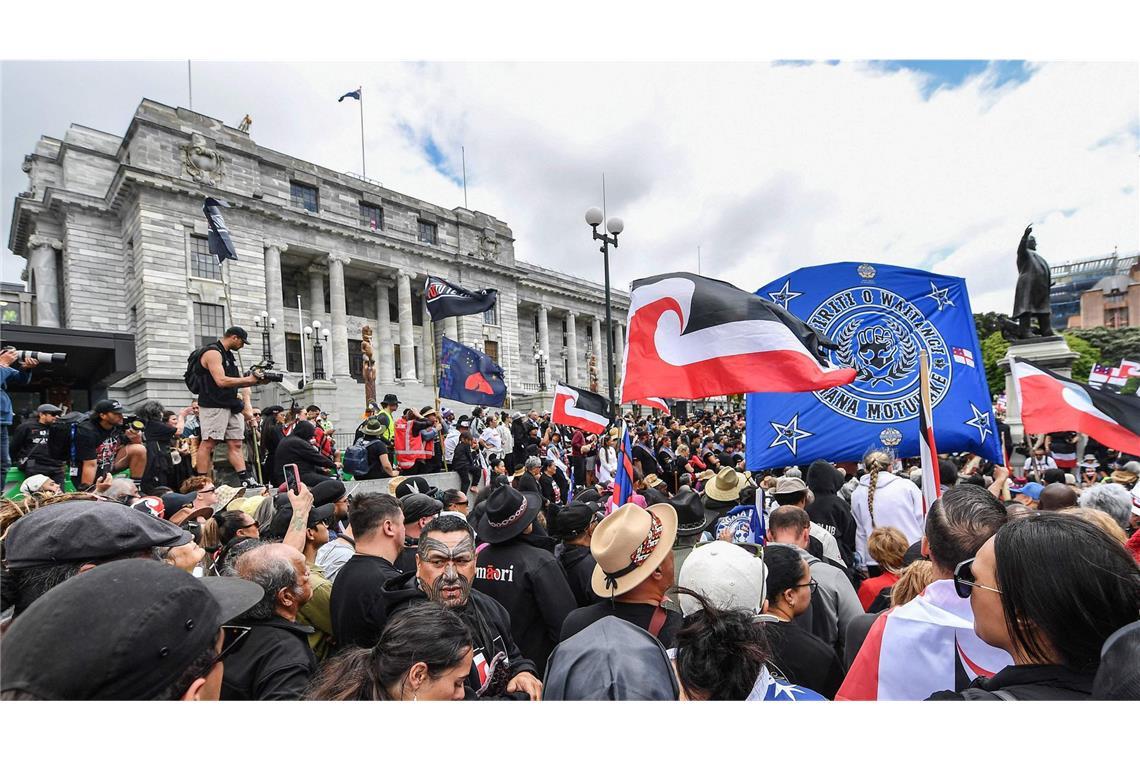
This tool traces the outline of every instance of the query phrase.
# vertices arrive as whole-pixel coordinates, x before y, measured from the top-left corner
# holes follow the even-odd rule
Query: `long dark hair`
[[[774,604],[783,592],[799,585],[805,575],[804,568],[804,562],[797,550],[787,546],[771,545],[764,548],[763,560],[768,569],[768,576],[766,582],[767,598],[769,602]]]
[[[752,690],[763,666],[771,654],[764,628],[754,623],[751,614],[742,610],[720,610],[699,594],[680,587],[677,593],[690,595],[700,603],[701,609],[685,617],[684,624],[676,635],[676,668],[679,680],[686,693],[710,700],[745,700]]]
[[[472,646],[471,634],[457,614],[435,602],[422,602],[402,613],[387,625],[377,643],[371,650],[360,647],[353,647],[325,663],[312,681],[306,694],[306,700],[346,701],[361,700],[383,701],[392,699],[388,691],[401,683],[412,666],[419,662],[427,664],[429,678],[433,679],[462,661]]]
[[[1099,527],[1066,513],[1034,512],[1008,523],[995,534],[996,573],[1006,625],[1013,643],[1027,655],[1041,662],[1058,661],[1074,669],[1096,669],[1104,641],[1117,629],[1140,618],[1140,568],[1123,546]]]

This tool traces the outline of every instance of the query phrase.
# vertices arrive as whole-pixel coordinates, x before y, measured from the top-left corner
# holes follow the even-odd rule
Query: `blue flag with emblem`
[[[456,400],[466,404],[497,407],[502,405],[506,395],[506,388],[502,368],[487,355],[443,336],[440,362],[439,397]]]
[[[1002,453],[965,280],[891,265],[844,262],[799,269],[760,288],[757,294],[787,309],[836,344],[826,352],[830,364],[855,368],[857,377],[851,384],[804,393],[755,393],[747,395],[747,461],[752,470],[813,462],[821,458],[833,461],[859,461],[870,448],[888,448],[899,458],[919,455],[919,354],[925,349],[929,358],[934,433],[939,452],[972,452],[992,461],[1002,462]]]

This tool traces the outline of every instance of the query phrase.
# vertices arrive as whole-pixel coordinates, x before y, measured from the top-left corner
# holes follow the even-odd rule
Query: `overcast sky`
[[[259,144],[339,171],[361,171],[358,104],[336,97],[363,84],[368,174],[391,188],[449,208],[463,205],[459,146],[465,146],[469,207],[491,213],[513,227],[519,259],[601,281],[602,261],[582,217],[585,207],[602,204],[602,172],[606,177],[608,211],[626,220],[620,246],[611,258],[614,283],[621,288],[637,277],[673,270],[697,271],[697,247],[701,246],[701,271],[751,290],[799,266],[847,260],[901,264],[967,277],[974,311],[1011,307],[1017,241],[1027,222],[1035,222],[1039,250],[1052,263],[1140,248],[1137,159],[1140,148],[1140,81],[1137,64],[982,62],[922,63],[832,61],[704,64],[566,63],[193,63],[193,109],[236,125],[247,112],[253,120],[251,135]],[[5,62],[1,72],[3,245],[6,249],[14,195],[27,187],[20,163],[42,133],[61,138],[71,122],[122,135],[142,98],[188,107],[187,62],[169,63]],[[25,260],[3,251],[3,280],[16,281]]]

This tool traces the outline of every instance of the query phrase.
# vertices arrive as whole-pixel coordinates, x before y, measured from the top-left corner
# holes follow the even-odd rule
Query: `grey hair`
[[[298,582],[294,566],[290,560],[284,557],[262,556],[268,553],[268,548],[277,545],[275,542],[259,541],[256,545],[242,552],[232,565],[237,576],[258,584],[265,591],[262,599],[242,616],[256,620],[266,620],[272,618],[275,613],[277,592],[284,588],[290,588],[299,593]]]
[[[1134,461],[1129,461],[1122,466],[1122,469],[1133,474],[1140,475],[1140,462]]]
[[[1131,494],[1122,486],[1115,483],[1093,485],[1084,491],[1079,498],[1079,506],[1092,508],[1106,513],[1123,528],[1128,528],[1130,520],[1132,501]]]
[[[783,477],[791,477],[802,478],[801,470],[798,467],[792,466],[785,469]]]
[[[530,456],[532,457],[528,457],[525,463],[525,469],[529,470],[536,467],[541,467],[541,458],[534,456]]]
[[[103,494],[107,498],[119,501],[125,496],[134,496],[137,490],[132,479],[128,478],[115,478]]]

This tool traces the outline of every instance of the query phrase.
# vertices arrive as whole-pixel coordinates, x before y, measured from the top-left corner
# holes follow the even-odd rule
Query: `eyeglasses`
[[[808,587],[814,593],[818,588],[818,583],[815,579],[811,579],[806,583],[802,584],[798,584],[793,588]]]
[[[992,591],[1002,595],[1002,590],[977,583],[972,570],[972,564],[976,558],[970,558],[958,564],[955,568],[953,578],[955,590],[959,597],[965,599],[970,598],[973,588],[980,588]]]

